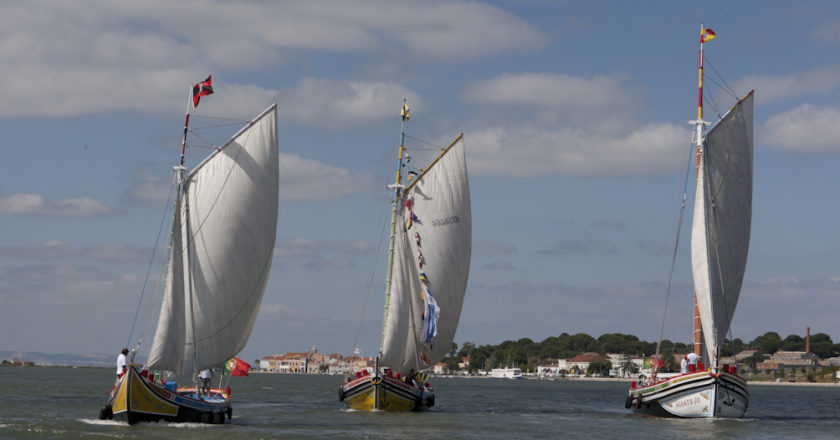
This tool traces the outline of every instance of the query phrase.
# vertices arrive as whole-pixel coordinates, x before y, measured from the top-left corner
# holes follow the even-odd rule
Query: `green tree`
[[[458,352],[457,356],[460,357],[467,357],[471,356],[471,352],[475,349],[475,343],[468,341],[462,344],[461,348]]]
[[[805,339],[798,335],[788,335],[782,342],[779,349],[785,351],[805,351]]]
[[[763,335],[758,337],[749,343],[749,346],[754,347],[764,354],[771,354],[776,352],[782,344],[782,341],[777,332],[768,332]]]
[[[458,346],[457,343],[453,342],[452,341],[449,352],[446,354],[451,357],[455,356],[458,350]]]

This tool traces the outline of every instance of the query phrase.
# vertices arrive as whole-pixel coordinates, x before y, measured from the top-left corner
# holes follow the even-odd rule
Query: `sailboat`
[[[203,390],[197,384],[197,371],[229,365],[247,343],[257,316],[271,268],[277,223],[279,169],[277,140],[276,103],[260,114],[192,170],[184,168],[184,154],[189,116],[189,106],[186,118],[180,165],[175,168],[178,184],[173,209],[166,282],[155,336],[145,365],[134,363],[135,348],[125,372],[112,388],[107,404],[100,411],[100,418],[134,423],[148,421],[223,423],[232,417],[230,388]],[[178,388],[177,381],[157,381],[154,370],[174,373],[179,380],[192,383],[193,387]],[[198,103],[194,91],[193,104]]]
[[[695,292],[695,353],[707,361],[708,368],[693,368],[687,373],[657,381],[655,369],[651,383],[638,386],[634,383],[627,396],[626,407],[643,414],[697,418],[742,417],[750,403],[746,381],[738,374],[735,365],[720,364],[720,349],[729,330],[740,293],[745,270],[749,244],[751,220],[753,152],[753,90],[742,98],[706,133],[705,127],[710,123],[703,120],[702,94],[703,78],[703,43],[714,38],[714,32],[701,26],[699,76],[698,119],[690,122],[694,127],[693,146],[696,150],[696,185],[691,242],[691,258]]]
[[[408,105],[404,103],[402,111],[402,124],[395,184],[389,186],[393,193],[382,339],[375,367],[372,372],[365,369],[347,377],[339,390],[339,399],[355,410],[422,411],[434,405],[435,395],[425,372],[444,358],[451,346],[460,316],[469,273],[471,253],[471,211],[469,186],[462,132],[420,173],[409,171],[410,180],[402,181],[402,170],[407,160],[405,145],[405,123],[409,117]]]

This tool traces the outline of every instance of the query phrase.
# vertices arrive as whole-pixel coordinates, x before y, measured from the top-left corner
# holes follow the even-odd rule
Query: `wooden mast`
[[[697,120],[693,122],[695,126],[696,166],[696,179],[699,180],[702,165],[703,143],[703,130],[706,123],[703,119],[703,45],[705,38],[705,32],[704,25],[701,23],[699,44],[698,67],[698,97]],[[702,359],[702,328],[697,297],[695,291],[694,300],[694,353]],[[699,197],[696,193],[694,197]]]
[[[383,322],[382,332],[384,337],[387,324],[389,306],[393,271],[394,251],[398,205],[402,190],[401,179],[401,172],[403,165],[405,130],[405,124],[409,117],[409,109],[405,98],[401,113],[401,132],[398,150],[398,158],[395,181],[392,187],[394,191],[392,203],[392,212],[389,243],[388,260]],[[382,353],[380,348],[379,356],[377,358],[377,362]]]

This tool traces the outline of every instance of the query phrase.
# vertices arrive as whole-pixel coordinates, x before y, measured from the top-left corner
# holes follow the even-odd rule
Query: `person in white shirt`
[[[687,359],[690,366],[694,367],[694,371],[697,371],[697,367],[699,359],[699,356],[693,352],[692,352],[687,355]]]
[[[688,367],[687,354],[681,361],[680,366],[680,370],[681,374],[686,374],[690,371],[688,371]]]
[[[212,376],[212,369],[206,369],[199,372],[199,376],[202,382],[201,387],[202,394],[209,394],[210,388],[210,384]]]
[[[119,379],[126,371],[127,369],[127,360],[126,356],[128,353],[128,348],[123,348],[117,359],[117,368],[116,373]]]

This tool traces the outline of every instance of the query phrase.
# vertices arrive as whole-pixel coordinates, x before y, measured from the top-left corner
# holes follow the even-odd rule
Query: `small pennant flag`
[[[715,38],[716,34],[715,33],[712,29],[708,28],[707,29],[703,29],[701,32],[701,42],[707,42]]]
[[[410,181],[411,180],[418,175],[418,173],[414,171],[410,171],[409,170],[407,179]]]
[[[415,236],[416,244],[419,248],[421,245],[421,240],[420,236],[418,232],[415,232]]]
[[[431,365],[431,362],[426,355],[425,352],[421,352],[421,360],[427,365]]]
[[[193,107],[197,108],[201,96],[207,96],[214,93],[212,86],[212,74],[204,81],[199,83],[197,83],[193,86],[192,97]]]
[[[423,272],[421,272],[419,276],[420,280],[424,283],[428,283],[429,281],[425,273]]]
[[[410,116],[409,105],[408,107],[407,101],[406,103],[404,99],[404,104],[401,111],[402,120],[405,121],[409,120]]]
[[[225,364],[225,368],[223,374],[227,375],[238,376],[248,376],[248,372],[252,366],[238,358],[234,357]]]

